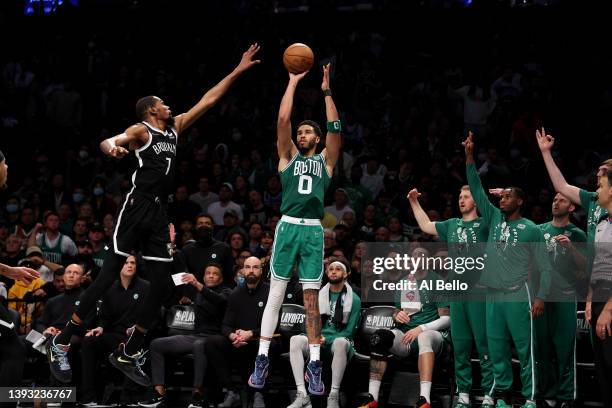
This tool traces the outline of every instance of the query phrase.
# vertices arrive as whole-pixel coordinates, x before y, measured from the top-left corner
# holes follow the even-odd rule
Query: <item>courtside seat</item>
[[[378,306],[372,306],[366,309],[362,310],[359,327],[355,336],[355,354],[353,358],[357,363],[365,363],[370,361],[370,348],[369,343],[371,335],[379,329],[391,329],[395,328],[395,323],[393,320],[393,314],[395,311],[395,307],[386,305],[380,305]]]
[[[289,360],[289,350],[290,340],[292,336],[306,333],[305,332],[305,309],[302,305],[290,304],[282,304],[280,309],[278,331],[281,341],[281,358]]]

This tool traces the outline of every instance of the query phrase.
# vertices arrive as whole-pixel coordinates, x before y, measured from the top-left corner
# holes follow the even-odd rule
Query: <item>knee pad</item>
[[[393,344],[395,337],[392,331],[385,329],[379,329],[372,334],[370,338],[370,346],[371,356],[381,360],[385,360],[389,358],[389,351]]]

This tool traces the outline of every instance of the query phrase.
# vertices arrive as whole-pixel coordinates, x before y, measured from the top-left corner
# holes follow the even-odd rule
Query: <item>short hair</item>
[[[208,218],[214,226],[214,220],[212,216],[205,212],[202,212],[196,216],[196,223],[199,218]]]
[[[470,186],[468,185],[463,185],[460,190],[461,191],[471,191],[470,188]]]
[[[612,158],[606,160],[601,163],[602,166],[612,167]]]
[[[223,274],[223,267],[217,262],[212,261],[207,263],[204,269],[205,270],[209,267],[214,267],[220,270],[222,276]]]
[[[525,203],[526,197],[524,190],[519,187],[515,187],[513,186],[508,188],[518,197],[516,198],[522,199]]]
[[[608,169],[605,173],[606,178],[607,176],[608,182],[608,186],[612,187],[612,169]]]
[[[304,120],[298,124],[298,128],[302,126],[303,125],[308,125],[313,127],[315,134],[319,137],[323,136],[322,135],[322,132],[320,126],[315,122],[311,120]]]
[[[157,97],[151,95],[149,96],[143,97],[138,100],[135,107],[136,115],[139,120],[145,120],[149,109],[154,107],[158,99]]]
[[[59,219],[59,215],[56,211],[50,210],[46,212],[45,213],[43,217],[43,222],[45,222],[47,221],[48,217],[53,215],[58,217]]]

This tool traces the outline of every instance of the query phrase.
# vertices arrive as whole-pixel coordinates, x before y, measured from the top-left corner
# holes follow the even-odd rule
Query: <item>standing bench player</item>
[[[247,382],[256,390],[264,387],[269,365],[268,352],[273,334],[277,324],[279,311],[295,263],[303,286],[303,296],[306,313],[305,323],[310,359],[306,369],[309,393],[321,396],[324,392],[324,385],[321,378],[322,364],[320,360],[320,348],[321,322],[318,304],[318,294],[323,272],[323,229],[320,222],[324,214],[323,200],[339,155],[341,144],[339,116],[331,94],[329,79],[330,64],[323,66],[323,78],[321,87],[325,100],[327,124],[327,135],[324,148],[320,154],[314,153],[322,135],[321,129],[315,122],[307,120],[299,123],[297,133],[297,146],[292,142],[291,115],[295,90],[299,82],[308,73],[295,74],[289,73],[289,81],[280,105],[277,124],[277,147],[280,160],[278,167],[282,184],[281,219],[277,225],[271,260],[271,287],[262,320],[260,344],[254,371]]]
[[[150,291],[140,311],[135,328],[126,342],[120,344],[118,349],[109,357],[110,362],[136,383],[146,386],[150,383],[148,376],[141,370],[144,338],[149,327],[158,313],[171,269],[172,260],[167,209],[167,200],[173,184],[177,141],[178,135],[192,124],[207,111],[224,95],[231,85],[240,75],[260,61],[252,59],[259,49],[258,44],[253,44],[244,52],[240,62],[233,71],[207,92],[198,103],[185,113],[173,117],[170,108],[157,96],[148,96],[140,99],[136,105],[136,112],[141,122],[130,127],[123,133],[103,141],[99,146],[104,154],[117,158],[125,157],[131,150],[135,152],[138,165],[131,178],[132,186],[121,205],[109,250],[99,275],[83,294],[69,322],[62,331],[47,342],[47,353],[52,374],[61,382],[70,382],[72,373],[67,356],[70,336],[78,331],[83,319],[116,280],[126,259],[135,249],[140,248],[151,280]]]

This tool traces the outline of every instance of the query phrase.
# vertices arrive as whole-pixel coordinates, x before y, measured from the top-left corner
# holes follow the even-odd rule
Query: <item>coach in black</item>
[[[237,287],[230,295],[222,326],[222,335],[212,336],[207,339],[205,349],[210,368],[214,373],[221,387],[228,390],[220,407],[232,407],[240,403],[240,396],[232,387],[230,372],[232,362],[237,365],[241,374],[246,378],[252,367],[252,362],[258,352],[258,341],[260,333],[261,320],[269,291],[269,285],[261,280],[262,270],[261,260],[255,257],[251,257],[245,260],[242,272],[246,280],[246,285]],[[255,393],[254,407],[263,407],[263,398],[260,393]]]
[[[83,295],[69,322],[61,333],[50,340],[49,357],[51,373],[60,381],[68,382],[73,375],[67,359],[71,336],[76,330],[81,330],[82,320],[95,306],[96,301],[101,298],[114,282],[125,260],[137,246],[141,249],[151,281],[150,290],[136,324],[135,329],[125,343],[121,343],[118,348],[109,358],[110,362],[136,383],[145,386],[150,385],[150,380],[141,368],[145,335],[158,314],[170,278],[172,258],[167,207],[168,196],[172,189],[178,136],[216,103],[226,92],[234,81],[244,72],[260,61],[252,59],[260,48],[254,43],[243,55],[241,60],[234,70],[204,95],[201,100],[187,112],[173,117],[170,108],[157,96],[148,96],[140,99],[136,105],[136,112],[141,122],[130,127],[123,133],[105,140],[99,145],[104,154],[117,158],[123,157],[134,151],[136,157],[137,167],[131,177],[132,185],[120,208],[111,242],[100,274]]]

